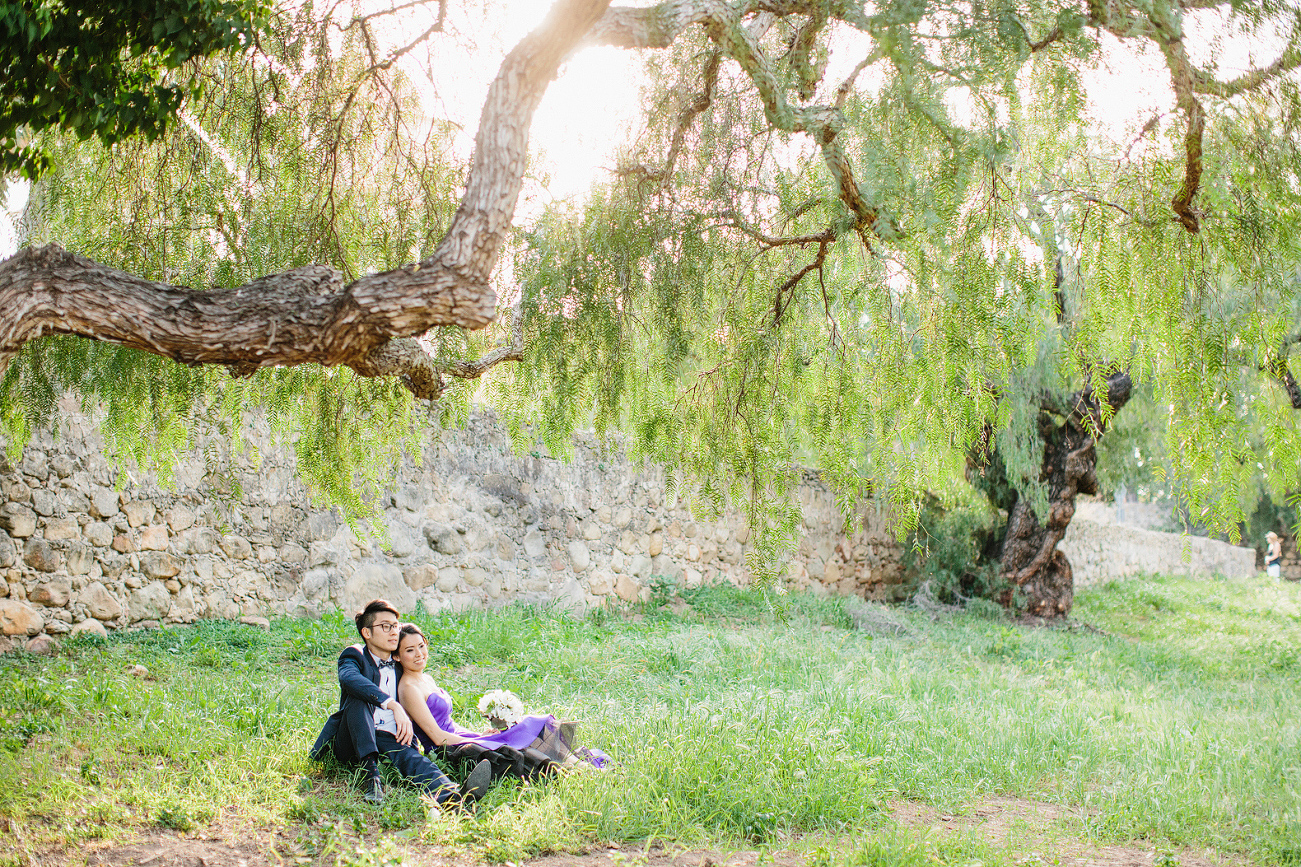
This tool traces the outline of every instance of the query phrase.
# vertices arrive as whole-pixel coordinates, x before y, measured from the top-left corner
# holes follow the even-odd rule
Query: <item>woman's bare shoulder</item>
[[[434,690],[435,684],[427,674],[423,674],[416,676],[408,675],[403,677],[398,684],[399,693],[413,693],[423,700]]]

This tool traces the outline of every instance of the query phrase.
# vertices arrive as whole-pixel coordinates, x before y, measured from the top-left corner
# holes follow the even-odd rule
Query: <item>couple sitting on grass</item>
[[[528,779],[583,760],[601,768],[607,759],[600,751],[571,747],[572,727],[549,715],[528,715],[502,730],[478,733],[458,727],[451,718],[452,700],[425,672],[429,648],[419,626],[401,623],[397,610],[387,600],[374,599],[354,619],[363,644],[347,647],[339,658],[340,708],[327,721],[311,752],[312,759],[321,760],[329,749],[343,765],[361,765],[366,771],[365,798],[376,805],[385,797],[378,761],[382,756],[400,776],[446,807],[470,806],[484,796],[494,779],[509,775]],[[429,753],[471,770],[458,787],[429,757]]]

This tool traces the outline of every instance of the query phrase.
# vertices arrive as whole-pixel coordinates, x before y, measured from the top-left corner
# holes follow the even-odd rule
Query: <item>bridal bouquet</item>
[[[502,730],[518,722],[523,718],[525,710],[521,701],[514,693],[504,690],[493,690],[482,696],[477,705],[479,711],[495,728]]]

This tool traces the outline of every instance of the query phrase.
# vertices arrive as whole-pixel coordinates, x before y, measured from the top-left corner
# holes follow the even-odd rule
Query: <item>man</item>
[[[347,647],[338,659],[338,677],[341,691],[339,711],[330,716],[309,755],[319,761],[329,748],[342,764],[362,764],[367,774],[365,798],[372,803],[381,803],[384,795],[378,760],[381,756],[395,768],[400,776],[421,788],[439,803],[450,806],[470,806],[485,794],[491,779],[491,764],[485,760],[478,762],[462,787],[455,786],[446,775],[416,748],[411,720],[396,699],[398,682],[403,671],[392,656],[399,642],[400,617],[393,605],[384,599],[372,600],[354,620],[364,644]]]

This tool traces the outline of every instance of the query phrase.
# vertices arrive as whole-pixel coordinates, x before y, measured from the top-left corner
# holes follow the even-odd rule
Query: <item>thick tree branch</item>
[[[1089,11],[1089,23],[1107,30],[1119,38],[1133,38],[1137,37],[1156,38],[1157,33],[1150,19],[1134,9],[1113,0],[1086,0]]]
[[[1229,82],[1220,82],[1201,70],[1194,70],[1194,89],[1197,93],[1225,98],[1229,98],[1259,88],[1285,73],[1301,66],[1301,48],[1293,44],[1288,47],[1272,65],[1249,72]]]
[[[692,25],[704,22],[718,12],[717,7],[733,5],[719,0],[667,0],[652,7],[617,7],[608,9],[586,37],[585,44],[602,45],[624,48],[666,48],[685,30]],[[749,3],[736,4],[749,9]]]
[[[820,273],[826,259],[830,246],[835,239],[832,234],[817,241],[818,249],[812,261],[792,274],[778,287],[774,302],[772,327],[779,326],[784,315],[795,295],[795,289],[805,276],[816,270]]]
[[[685,142],[686,134],[697,117],[710,107],[712,102],[722,56],[719,51],[712,51],[704,64],[703,73],[704,83],[700,92],[688,102],[680,110],[663,167],[658,170],[642,164],[621,165],[617,172],[622,175],[639,175],[650,181],[666,185],[672,177],[677,159]]]
[[[1291,372],[1285,360],[1280,360],[1271,366],[1270,372],[1284,388],[1288,396],[1292,409],[1301,409],[1301,386]]]
[[[1183,13],[1190,9],[1218,8],[1228,4],[1208,0],[1184,0],[1148,4],[1132,8],[1115,0],[1089,0],[1089,22],[1121,38],[1143,37],[1154,42],[1164,56],[1178,105],[1186,120],[1184,139],[1185,168],[1183,185],[1170,201],[1177,219],[1191,234],[1200,231],[1200,218],[1194,206],[1203,171],[1203,142],[1206,120],[1205,110],[1198,96],[1205,95],[1228,98],[1256,89],[1301,66],[1301,47],[1292,41],[1273,64],[1247,73],[1229,82],[1221,82],[1192,63],[1184,43]]]
[[[472,379],[477,378],[496,365],[506,361],[518,361],[523,359],[524,344],[523,335],[523,314],[521,306],[517,305],[513,308],[510,342],[491,351],[482,358],[474,362],[458,361],[447,363],[444,368],[449,375],[464,379]]]
[[[1185,160],[1185,176],[1183,185],[1173,198],[1171,204],[1180,223],[1191,233],[1198,233],[1200,226],[1199,216],[1192,206],[1198,191],[1203,170],[1203,138],[1205,126],[1205,114],[1203,106],[1194,94],[1192,66],[1181,41],[1167,45],[1166,53],[1178,104],[1185,115],[1187,122],[1184,138]]]
[[[1076,495],[1096,493],[1096,442],[1105,430],[1110,418],[1127,403],[1132,393],[1132,379],[1126,370],[1113,370],[1107,378],[1101,398],[1090,385],[1068,397],[1069,412],[1060,428],[1050,423],[1041,425],[1045,441],[1044,479],[1049,489],[1049,509],[1041,524],[1026,498],[1019,497],[1010,510],[1002,558],[1002,572],[1007,579],[1028,592],[1031,613],[1057,617],[1066,612],[1058,599],[1055,603],[1050,592],[1045,598],[1044,588],[1060,582],[1064,575],[1065,589],[1069,591],[1070,567],[1057,548],[1074,514]]]
[[[1200,188],[1205,120],[1204,108],[1197,98],[1197,85],[1203,75],[1192,63],[1183,40],[1182,10],[1171,3],[1151,5],[1141,12],[1121,5],[1113,0],[1089,0],[1090,22],[1121,38],[1144,37],[1154,42],[1163,54],[1179,109],[1187,119],[1184,139],[1185,161],[1185,176],[1183,185],[1170,202],[1179,222],[1192,234],[1200,230],[1200,219],[1192,204]]]
[[[367,377],[398,376],[417,399],[433,401],[441,396],[446,387],[442,369],[415,338],[400,338],[389,341],[361,360],[351,365],[358,374]]]
[[[1035,53],[1042,50],[1060,39],[1065,35],[1063,29],[1059,26],[1055,26],[1052,30],[1041,39],[1037,41],[1031,41],[1027,35],[1027,40],[1031,53]]]
[[[835,107],[838,111],[843,109],[845,101],[852,90],[859,74],[869,66],[881,59],[883,52],[878,48],[857,64],[847,77],[841,82],[836,91]]]
[[[817,84],[821,79],[826,65],[815,63],[813,57],[818,35],[827,23],[828,12],[824,7],[810,14],[807,21],[798,28],[791,42],[789,53],[791,68],[797,78],[799,98],[806,101],[813,98]]]
[[[878,211],[867,202],[854,178],[850,161],[836,140],[844,124],[843,114],[833,106],[816,105],[801,107],[792,105],[770,63],[763,54],[751,32],[741,25],[740,16],[734,9],[730,14],[711,18],[707,25],[708,36],[729,56],[736,60],[756,88],[764,108],[765,115],[771,125],[786,132],[802,132],[811,136],[820,146],[824,160],[836,184],[839,196],[855,216],[856,228],[861,232],[870,231],[876,226]]]
[[[369,376],[368,371],[403,372],[416,394],[432,394],[436,387],[406,343],[385,351],[385,343],[444,325],[479,329],[494,319],[495,298],[488,281],[515,209],[527,157],[527,139],[533,113],[559,65],[608,7],[609,0],[559,0],[542,26],[522,40],[506,57],[484,103],[465,193],[444,239],[428,259],[393,271],[369,275],[346,285],[337,270],[322,266],[310,266],[264,277],[240,287],[197,291],[147,280],[107,267],[53,245],[26,249],[0,264],[0,376],[22,344],[46,334],[68,334],[115,343],[189,364],[223,364],[242,374],[264,367],[304,364],[347,365]]]
[[[1226,4],[1204,0],[1183,0],[1177,3],[1152,3],[1137,11],[1110,0],[1089,0],[1090,22],[1122,38],[1144,37],[1153,41],[1164,55],[1178,107],[1186,119],[1184,138],[1185,168],[1183,185],[1170,201],[1177,219],[1190,233],[1197,233],[1200,228],[1200,217],[1194,206],[1203,173],[1203,142],[1206,120],[1205,110],[1198,96],[1205,95],[1228,98],[1256,89],[1301,66],[1301,49],[1294,40],[1273,64],[1247,73],[1229,82],[1220,82],[1192,62],[1183,39],[1183,10],[1219,7]]]
[[[587,43],[639,48],[668,46],[687,27],[700,23],[722,54],[736,61],[755,87],[770,125],[788,133],[805,132],[817,142],[843,202],[855,216],[855,229],[862,234],[873,231],[879,216],[876,208],[869,204],[855,180],[850,160],[836,140],[845,122],[840,107],[845,96],[839,95],[835,105],[796,106],[787,97],[784,85],[758,43],[772,18],[797,15],[810,17],[800,31],[796,52],[833,18],[860,27],[867,27],[861,3],[847,2],[828,4],[801,0],[669,0],[648,8],[610,8],[588,36]],[[625,168],[625,174],[639,173],[656,180],[660,175],[654,170],[641,165]],[[812,68],[806,68],[800,82],[801,91],[811,95],[815,81],[809,78]],[[707,68],[707,81],[715,71]],[[854,74],[869,63],[865,61]]]
[[[1301,386],[1291,371],[1288,362],[1288,358],[1291,346],[1301,343],[1301,333],[1286,336],[1283,340],[1277,353],[1270,357],[1262,368],[1283,387],[1287,394],[1292,408],[1301,410]]]
[[[733,227],[760,243],[765,249],[814,243],[824,244],[834,242],[837,236],[834,229],[830,228],[816,234],[812,234],[792,236],[770,236],[745,221],[738,212],[729,210],[718,214],[718,218],[726,221],[726,225]]]
[[[666,0],[655,5],[646,7],[611,7],[593,28],[584,43],[627,48],[666,48],[685,30],[692,25],[762,14],[779,17],[802,16],[825,18],[832,17],[843,21],[860,30],[866,30],[872,25],[861,1],[842,0],[830,4],[822,0],[704,0]]]

